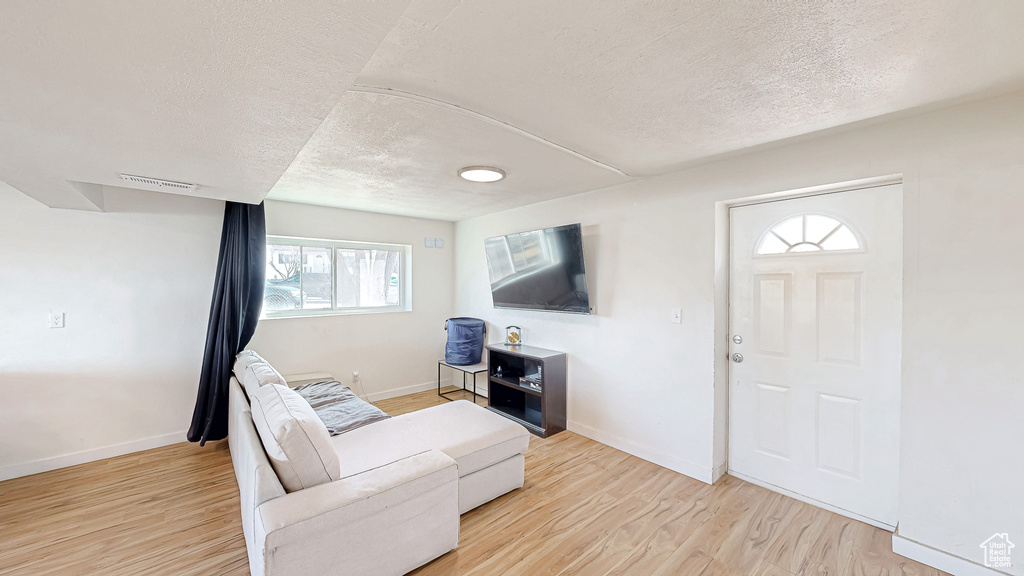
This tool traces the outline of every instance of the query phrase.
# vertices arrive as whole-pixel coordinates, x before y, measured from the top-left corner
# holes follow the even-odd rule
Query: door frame
[[[902,183],[904,191],[904,231],[903,264],[905,272],[908,259],[906,248],[906,184],[904,174],[900,173],[762,194],[715,202],[715,266],[714,281],[715,291],[714,314],[714,391],[712,483],[716,482],[728,472],[730,368],[730,278],[731,266],[730,251],[731,247],[730,208],[893,185]],[[826,504],[744,477],[742,479],[826,509],[850,516],[849,511],[840,511]],[[892,531],[894,527],[880,525],[867,519],[861,520]],[[902,397],[904,382],[901,368],[900,384]],[[905,301],[906,285],[904,273],[903,295]]]

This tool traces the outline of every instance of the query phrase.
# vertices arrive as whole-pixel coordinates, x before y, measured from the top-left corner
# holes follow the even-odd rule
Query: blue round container
[[[445,363],[461,366],[477,364],[481,359],[486,329],[485,322],[481,319],[466,317],[448,318],[445,327],[447,334],[447,341],[445,349]]]

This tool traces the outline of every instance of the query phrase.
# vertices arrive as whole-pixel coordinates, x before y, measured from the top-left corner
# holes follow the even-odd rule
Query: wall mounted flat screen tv
[[[523,309],[585,314],[591,314],[585,269],[581,227],[579,223],[489,238],[484,241],[493,302],[495,308]]]

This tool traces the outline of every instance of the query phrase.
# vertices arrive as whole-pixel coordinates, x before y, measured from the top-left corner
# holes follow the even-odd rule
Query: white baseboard
[[[713,475],[713,483],[718,481],[722,477],[727,474],[728,470],[728,462],[723,462],[714,468]]]
[[[118,444],[42,459],[21,463],[11,464],[0,467],[0,481],[26,476],[127,454],[187,441],[187,431],[183,430],[174,433],[140,439]]]
[[[436,390],[437,386],[437,381],[423,383],[404,387],[387,390],[379,392],[369,393],[366,396],[366,401],[373,402],[430,390]]]
[[[897,532],[892,537],[892,551],[897,554],[956,576],[1000,576],[1006,574],[976,563],[903,537]]]
[[[850,518],[863,522],[890,532],[894,532],[895,526],[870,518],[800,494],[737,472],[729,469],[728,474],[745,481],[792,498],[835,513]]]
[[[372,403],[378,401],[407,395],[432,390],[437,391],[437,380],[429,382],[367,394],[365,399]],[[481,397],[487,397],[486,391],[483,386],[478,384],[477,391],[477,395]],[[441,382],[442,387],[446,387],[454,385],[461,387],[461,382],[454,384],[451,381],[443,380]],[[467,382],[467,390],[472,392],[472,385]]]
[[[586,425],[571,421],[567,424],[569,430],[632,455],[708,484],[713,484],[713,471],[709,468],[704,468],[660,451],[606,433]]]

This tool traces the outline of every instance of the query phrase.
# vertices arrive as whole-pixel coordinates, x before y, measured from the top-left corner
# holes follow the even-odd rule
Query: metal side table
[[[477,396],[476,388],[477,382],[476,376],[480,373],[486,373],[488,370],[488,364],[482,363],[466,366],[453,365],[448,363],[443,360],[439,360],[438,365],[437,390],[439,396],[447,400],[452,401],[456,399],[450,398],[446,394],[451,394],[456,391],[441,393],[441,370],[442,366],[450,368],[463,373],[463,385],[461,391],[468,391],[466,387],[467,383],[466,375],[472,375],[473,379],[473,386],[472,391],[474,404]]]

